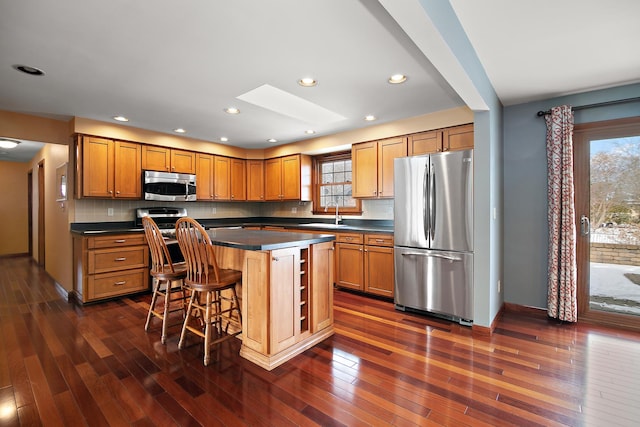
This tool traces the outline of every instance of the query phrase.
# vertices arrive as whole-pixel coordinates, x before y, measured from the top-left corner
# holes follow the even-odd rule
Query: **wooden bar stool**
[[[183,348],[186,332],[188,331],[204,338],[204,366],[208,365],[210,361],[210,347],[241,333],[242,316],[236,291],[236,284],[241,283],[242,277],[242,271],[227,269],[219,269],[211,240],[205,230],[196,220],[187,217],[179,219],[176,224],[176,236],[185,260],[187,268],[187,275],[185,279],[185,285],[191,291],[191,295],[179,342],[177,348]],[[231,296],[226,296],[222,291],[226,291]],[[197,325],[193,325],[193,320],[197,320]],[[211,338],[215,331],[216,339]],[[229,331],[231,324],[233,328]]]
[[[168,326],[174,326],[168,324],[169,314],[178,311],[183,311],[183,320],[186,312],[186,290],[182,284],[187,274],[185,263],[174,264],[171,260],[167,246],[161,233],[155,221],[149,217],[142,217],[142,223],[150,250],[152,261],[150,273],[153,278],[153,294],[145,326],[145,332],[149,329],[150,322],[153,316],[162,319],[162,328],[161,343],[166,343]],[[163,298],[161,310],[156,308],[159,296]]]

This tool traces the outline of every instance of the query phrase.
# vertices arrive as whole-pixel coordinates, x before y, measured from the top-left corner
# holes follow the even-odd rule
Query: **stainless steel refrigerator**
[[[394,301],[398,310],[415,310],[433,313],[469,325],[473,319],[473,149],[440,153],[424,156],[397,158],[394,162],[394,258],[395,278]]]

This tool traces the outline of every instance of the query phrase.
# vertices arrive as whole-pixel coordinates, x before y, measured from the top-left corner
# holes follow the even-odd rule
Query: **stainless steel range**
[[[136,209],[136,218],[135,223],[137,227],[142,227],[142,217],[149,216],[156,222],[165,241],[171,258],[174,263],[179,262],[183,262],[184,258],[175,239],[175,224],[179,218],[187,217],[187,210],[183,208],[155,207],[150,208],[140,208]]]
[[[148,216],[154,220],[160,229],[162,235],[170,239],[175,238],[175,224],[179,218],[187,217],[187,210],[184,208],[158,207],[153,207],[149,208],[138,208],[136,211],[136,220],[135,222],[136,226],[142,227],[142,217]]]

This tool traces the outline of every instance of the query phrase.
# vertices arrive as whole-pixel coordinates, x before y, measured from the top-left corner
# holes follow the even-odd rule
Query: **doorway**
[[[41,160],[38,164],[38,189],[37,187],[38,195],[38,264],[44,268],[45,266],[45,169],[44,160]]]
[[[579,319],[640,329],[640,117],[632,118],[576,125],[574,131],[574,161],[576,201],[578,291]]]
[[[28,253],[31,258],[34,258],[33,247],[33,171],[34,170],[30,169],[27,174],[28,196]]]

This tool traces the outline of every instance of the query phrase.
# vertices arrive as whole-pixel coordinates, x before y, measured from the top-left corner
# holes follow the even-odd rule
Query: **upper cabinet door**
[[[196,172],[196,167],[195,152],[185,151],[181,150],[177,150],[171,149],[171,172],[195,174]]]
[[[142,198],[142,185],[141,148],[140,144],[120,141],[115,141],[115,157],[114,186],[115,192],[114,197],[119,198]]]
[[[378,197],[390,198],[394,196],[394,159],[400,157],[407,157],[407,137],[396,137],[378,141]]]
[[[82,139],[82,196],[87,197],[98,197],[109,198],[113,197],[114,169],[114,141],[109,139],[84,136]]]
[[[144,170],[165,171],[171,171],[171,157],[169,148],[146,145],[142,146],[142,167]]]
[[[214,196],[213,181],[213,155],[208,154],[198,153],[196,159],[196,196],[197,200],[213,200]]]
[[[369,198],[373,197],[377,197],[377,184],[378,180],[377,175],[377,143],[374,141],[364,143],[352,144],[352,153],[353,183],[352,182],[353,197]]]
[[[221,156],[214,156],[214,200],[230,200],[230,158]]]
[[[300,200],[300,155],[293,155],[282,158],[282,198],[286,200]]]
[[[283,195],[282,192],[282,163],[281,158],[266,159],[264,163],[265,167],[265,200],[282,200]]]
[[[442,145],[442,131],[431,131],[414,134],[409,137],[408,146],[408,155],[411,156],[441,152],[443,148]]]
[[[246,194],[246,161],[242,159],[232,158],[231,161],[231,171],[230,175],[231,187],[231,200],[238,201],[243,201],[247,199]]]
[[[474,147],[474,128],[472,123],[467,125],[459,126],[453,128],[445,129],[443,132],[443,143],[444,151],[453,151],[469,149]]]
[[[265,201],[264,169],[264,160],[247,160],[247,201]]]

